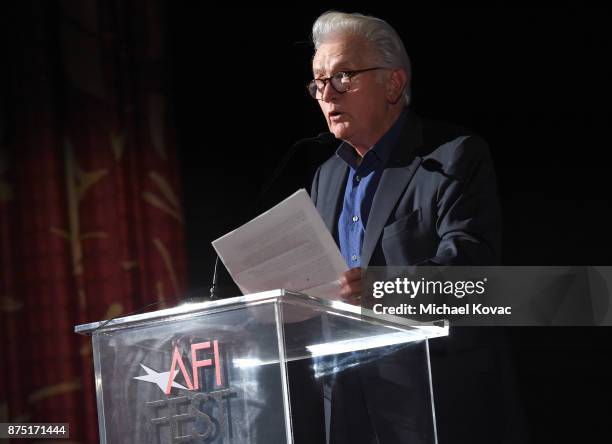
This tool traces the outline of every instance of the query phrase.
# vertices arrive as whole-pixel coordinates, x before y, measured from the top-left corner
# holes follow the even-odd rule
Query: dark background
[[[504,217],[503,261],[507,265],[612,265],[611,234],[612,217],[609,187],[610,69],[606,54],[610,53],[609,13],[603,10],[562,9],[413,9],[403,5],[374,6],[372,1],[338,9],[376,15],[390,22],[402,36],[413,64],[413,107],[420,115],[465,126],[486,137],[495,162]],[[299,138],[313,136],[326,129],[322,115],[303,87],[310,78],[311,46],[308,41],[311,24],[326,9],[302,5],[294,9],[211,10],[203,4],[169,3],[168,22],[173,60],[171,73],[178,130],[187,238],[189,277],[192,289],[209,285],[214,257],[210,242],[248,219],[253,198],[290,145]],[[585,442],[606,437],[610,411],[603,394],[612,390],[612,335],[609,328],[509,328],[520,393],[534,442]],[[332,154],[316,147],[299,153],[268,197],[269,206],[303,186],[309,188],[310,178],[319,162]],[[456,408],[470,408],[469,400]]]

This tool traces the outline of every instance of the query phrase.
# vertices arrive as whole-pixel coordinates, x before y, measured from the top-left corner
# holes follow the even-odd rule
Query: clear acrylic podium
[[[448,325],[445,321],[424,325],[396,316],[382,316],[356,306],[280,290],[275,290],[234,298],[183,305],[169,309],[76,326],[74,331],[92,336],[100,436],[100,443],[256,443],[275,444],[304,442],[296,433],[295,424],[307,424],[316,417],[329,422],[335,379],[349,369],[367,365],[371,366],[402,349],[414,349],[419,370],[409,383],[427,394],[427,404],[419,406],[420,415],[425,415],[420,433],[423,442],[436,443],[435,418],[427,339],[448,335]],[[304,411],[305,398],[325,396],[324,412]],[[291,373],[294,363],[299,363],[310,372],[311,381],[320,382],[321,391],[313,390],[302,379],[305,372]]]

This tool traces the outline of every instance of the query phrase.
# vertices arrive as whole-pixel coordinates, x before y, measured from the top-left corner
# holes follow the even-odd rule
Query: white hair
[[[376,58],[376,63],[385,68],[401,68],[405,70],[408,78],[404,96],[406,105],[410,104],[411,92],[410,88],[411,78],[411,63],[403,43],[396,31],[385,21],[381,19],[356,13],[345,13],[334,11],[328,11],[319,16],[314,23],[312,29],[312,39],[316,51],[323,42],[340,35],[354,35],[364,38],[369,44]]]

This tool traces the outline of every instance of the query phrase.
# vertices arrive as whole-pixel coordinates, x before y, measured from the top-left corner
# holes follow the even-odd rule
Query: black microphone
[[[324,146],[329,145],[337,140],[333,134],[329,132],[323,132],[314,137],[304,138],[295,142],[285,154],[262,188],[249,211],[250,218],[252,218],[259,205],[277,179],[284,170],[288,163],[301,146],[318,144]],[[217,299],[218,264],[220,259],[217,253],[214,266],[212,284],[210,288],[210,299]]]
[[[283,171],[288,163],[301,146],[318,144],[323,146],[328,145],[337,140],[333,134],[329,132],[323,132],[314,137],[304,138],[297,141],[293,144],[287,152],[262,188],[249,212],[252,217],[254,212],[262,200]]]

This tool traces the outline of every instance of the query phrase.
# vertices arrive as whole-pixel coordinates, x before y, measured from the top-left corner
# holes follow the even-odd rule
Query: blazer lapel
[[[338,240],[336,230],[337,222],[344,194],[344,186],[348,172],[348,165],[337,157],[337,165],[332,168],[332,173],[326,176],[327,180],[320,184],[325,193],[319,194],[323,199],[318,206],[322,219],[336,241]]]
[[[410,113],[403,132],[396,143],[390,158],[382,173],[380,181],[374,196],[364,236],[364,240],[362,248],[362,267],[367,267],[383,229],[393,210],[421,163],[422,158],[415,156],[416,149],[423,143],[421,123],[414,114]]]

